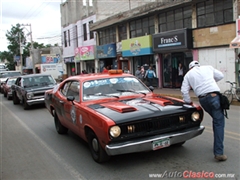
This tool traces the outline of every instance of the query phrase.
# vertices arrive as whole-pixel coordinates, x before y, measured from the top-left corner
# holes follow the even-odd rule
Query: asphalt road
[[[36,180],[80,179],[99,180],[125,180],[166,179],[168,175],[172,179],[179,179],[183,175],[193,175],[193,173],[204,173],[213,174],[222,177],[228,175],[234,178],[220,178],[223,179],[240,179],[240,118],[240,106],[232,106],[229,112],[229,119],[226,119],[225,140],[225,152],[228,156],[227,162],[215,162],[212,151],[213,137],[211,126],[211,119],[206,113],[203,124],[206,128],[203,134],[187,142],[181,147],[172,147],[150,152],[138,153],[122,155],[112,157],[109,161],[103,164],[98,164],[92,160],[87,144],[71,132],[66,135],[59,135],[55,130],[53,118],[47,110],[43,106],[39,107],[34,107],[29,110],[25,111],[21,105],[13,105],[12,101],[8,101],[0,94],[0,140],[1,144],[0,151],[1,158],[0,167],[1,172],[0,179],[5,180],[27,179]],[[160,178],[161,175],[165,177]]]

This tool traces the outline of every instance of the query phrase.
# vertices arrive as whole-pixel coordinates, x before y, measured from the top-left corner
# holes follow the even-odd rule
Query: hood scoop
[[[175,104],[171,101],[167,99],[154,97],[155,98],[144,98],[144,100],[147,100],[153,103],[158,104],[162,106],[172,105]]]
[[[132,112],[137,110],[137,109],[133,107],[128,105],[121,102],[112,102],[108,103],[100,104],[102,106],[113,110],[121,113]]]

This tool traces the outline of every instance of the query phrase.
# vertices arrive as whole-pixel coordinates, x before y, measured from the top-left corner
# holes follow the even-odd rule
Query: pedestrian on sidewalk
[[[216,69],[211,66],[200,66],[200,63],[197,61],[192,61],[189,65],[189,70],[185,76],[181,87],[181,91],[183,96],[184,103],[192,103],[189,94],[189,90],[192,88],[194,92],[199,99],[199,101],[204,110],[212,117],[214,140],[213,147],[213,151],[215,159],[219,161],[223,161],[227,160],[227,156],[224,153],[224,134],[225,120],[224,113],[220,105],[220,98],[218,94],[221,91],[216,82],[221,80],[224,76],[223,73]]]
[[[139,66],[137,66],[137,69],[135,73],[135,76],[142,81],[143,79],[142,70],[141,72],[141,67]]]
[[[147,78],[148,84],[149,82],[148,86],[153,86],[153,81],[156,76],[155,72],[152,70],[152,66],[149,66],[149,69],[147,70],[145,75],[144,78]]]

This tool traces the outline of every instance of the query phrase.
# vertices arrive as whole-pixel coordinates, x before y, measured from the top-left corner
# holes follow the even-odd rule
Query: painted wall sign
[[[97,58],[99,59],[108,58],[112,58],[116,57],[116,45],[115,43],[113,44],[108,44],[100,46],[97,46]]]
[[[59,63],[57,62],[60,60],[60,56],[56,55],[47,54],[45,55],[41,55],[42,64]]]
[[[77,61],[84,60],[93,60],[95,58],[94,55],[94,46],[92,45],[90,46],[85,46],[79,47],[75,49],[75,55],[74,59]]]
[[[180,29],[182,30],[177,30],[165,32],[153,35],[153,51],[156,52],[160,52],[173,50],[177,51],[185,49],[191,49],[193,48],[192,31],[191,29]]]
[[[125,57],[138,56],[142,55],[146,55],[153,54],[152,47],[152,36],[150,35],[146,36],[144,36],[130,39],[124,40],[122,42],[122,56]]]

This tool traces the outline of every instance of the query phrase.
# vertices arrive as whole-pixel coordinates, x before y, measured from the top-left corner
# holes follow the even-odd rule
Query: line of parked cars
[[[51,89],[55,86],[57,85],[57,84],[54,78],[50,75],[36,74],[22,75],[20,72],[16,71],[4,71],[0,72],[0,84],[1,82],[0,90],[8,100],[12,99],[13,100],[13,104],[22,104],[25,110],[31,108],[29,107],[35,104],[43,104],[45,103],[44,98],[45,91]]]
[[[93,159],[99,163],[106,161],[112,156],[122,154],[147,151],[153,151],[171,146],[181,146],[187,141],[201,134],[205,129],[201,124],[204,114],[202,108],[196,104],[185,104],[182,100],[153,93],[153,88],[145,85],[141,80],[130,74],[123,73],[122,70],[109,70],[109,73],[99,73],[78,75],[70,77],[58,84],[55,81],[50,75],[22,75],[14,78],[9,78],[3,85],[10,86],[13,101],[13,105],[21,103],[25,109],[29,109],[31,105],[39,103],[45,103],[46,108],[53,117],[57,133],[61,134],[65,134],[70,130],[87,142]],[[10,91],[7,91],[6,97],[10,97]],[[12,79],[14,83],[10,85]]]

